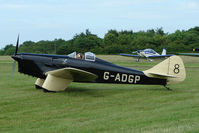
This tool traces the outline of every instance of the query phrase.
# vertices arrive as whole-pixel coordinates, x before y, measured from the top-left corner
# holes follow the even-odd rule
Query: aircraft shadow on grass
[[[123,88],[121,84],[121,88],[116,88],[115,90],[116,85],[114,85],[110,87],[107,87],[105,84],[105,86],[102,90],[102,86],[100,87],[96,87],[96,85],[94,89],[91,87],[90,89],[86,88],[83,87],[85,86],[79,87],[75,87],[71,86],[71,87],[69,86],[65,91],[64,89],[63,93],[70,93],[84,95],[84,94],[96,97],[104,97],[117,94],[126,93],[134,91],[142,91],[144,92],[149,91],[147,92],[154,91],[165,92],[161,87],[155,86],[151,86],[148,88],[145,87],[147,86],[138,87],[134,86],[129,88],[130,87],[124,88]]]

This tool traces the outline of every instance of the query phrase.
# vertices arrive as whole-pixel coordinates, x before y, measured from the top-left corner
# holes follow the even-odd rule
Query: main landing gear
[[[140,58],[139,56],[136,60],[136,62],[139,62]]]

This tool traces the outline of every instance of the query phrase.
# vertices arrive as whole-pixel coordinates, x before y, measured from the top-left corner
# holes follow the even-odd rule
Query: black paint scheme
[[[46,77],[45,73],[49,71],[60,69],[68,67],[75,68],[89,72],[97,75],[99,77],[94,81],[92,82],[96,83],[108,83],[129,84],[141,84],[162,85],[166,85],[166,79],[152,78],[148,77],[141,71],[136,70],[119,66],[108,62],[98,58],[95,59],[95,61],[88,61],[88,60],[72,58],[68,56],[60,55],[37,54],[36,54],[28,53],[19,53],[15,55],[12,55],[12,58],[18,62],[18,72],[30,75],[34,77],[45,79]],[[80,82],[78,81],[73,81],[76,82]],[[137,81],[135,81],[136,79],[137,77]]]

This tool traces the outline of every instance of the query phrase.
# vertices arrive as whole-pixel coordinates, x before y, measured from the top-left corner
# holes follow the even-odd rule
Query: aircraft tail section
[[[166,50],[167,49],[163,48],[161,56],[162,55],[166,55]]]
[[[159,78],[163,79],[167,79],[167,84],[172,84],[177,83],[183,81],[186,77],[186,73],[183,61],[182,60],[179,56],[172,56],[170,57],[165,60],[161,62],[155,66],[148,70],[144,71],[145,75],[147,75],[149,77]]]

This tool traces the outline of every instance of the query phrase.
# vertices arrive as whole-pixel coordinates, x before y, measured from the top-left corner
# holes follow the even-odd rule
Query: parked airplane
[[[173,56],[167,59],[148,70],[144,71],[141,71],[124,67],[119,66],[103,60],[96,57],[95,53],[87,52],[84,55],[84,56],[75,52],[66,56],[64,55],[35,54],[33,53],[18,53],[19,38],[18,36],[16,47],[15,54],[11,56],[14,60],[18,62],[18,71],[25,74],[30,75],[37,78],[35,84],[36,88],[40,88],[48,92],[53,92],[62,91],[66,89],[68,85],[72,82],[100,83],[126,84],[134,84],[157,85],[162,85],[169,90],[167,85],[176,83],[180,82],[184,80],[186,76],[185,68],[183,62],[181,58],[177,56]]]
[[[152,49],[137,50],[137,51],[131,53],[137,53],[137,55],[128,54],[120,53],[120,55],[124,56],[137,57],[136,62],[140,62],[139,61],[140,58],[145,58],[149,61],[153,61],[152,60],[148,58],[156,58],[169,57],[173,55],[169,54],[166,54],[166,50],[167,49],[163,48],[162,53],[161,55],[157,53],[157,52]]]

